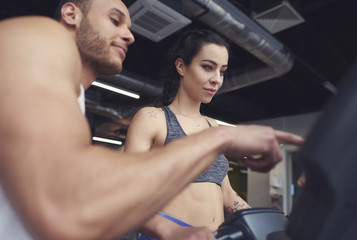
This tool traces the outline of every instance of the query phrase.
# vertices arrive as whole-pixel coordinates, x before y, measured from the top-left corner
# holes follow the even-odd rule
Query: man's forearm
[[[47,197],[51,204],[53,214],[42,219],[47,222],[56,222],[65,227],[71,222],[71,232],[86,232],[86,239],[99,238],[103,239],[116,237],[136,228],[159,210],[190,182],[213,163],[221,148],[220,141],[215,143],[211,140],[219,137],[220,133],[216,129],[175,141],[164,148],[141,154],[125,154],[96,146],[91,147],[87,150],[80,151],[70,157],[58,155],[62,160],[71,162],[59,164],[53,174],[53,180],[47,181],[46,188],[51,189]],[[44,206],[38,206],[38,211]],[[70,215],[74,218],[65,218]]]

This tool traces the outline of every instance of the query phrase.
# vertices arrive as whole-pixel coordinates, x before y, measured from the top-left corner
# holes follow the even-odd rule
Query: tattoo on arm
[[[155,118],[156,120],[157,116],[157,113],[153,110],[152,110],[148,112],[150,118]]]
[[[240,202],[236,200],[229,206],[225,206],[224,209],[227,214],[232,215],[238,211],[244,209],[249,208],[244,202],[240,203]],[[237,196],[239,197],[238,193]]]

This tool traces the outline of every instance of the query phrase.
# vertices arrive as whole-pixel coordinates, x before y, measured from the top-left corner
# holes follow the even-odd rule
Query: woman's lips
[[[205,90],[208,94],[213,95],[216,93],[216,89],[209,88],[205,88]]]

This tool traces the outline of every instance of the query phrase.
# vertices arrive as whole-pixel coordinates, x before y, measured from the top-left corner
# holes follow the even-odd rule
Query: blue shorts
[[[176,223],[181,226],[188,227],[193,227],[193,226],[186,223],[180,220],[170,216],[162,212],[158,212],[158,214]],[[137,239],[140,240],[156,240],[158,239],[147,236],[142,235]]]

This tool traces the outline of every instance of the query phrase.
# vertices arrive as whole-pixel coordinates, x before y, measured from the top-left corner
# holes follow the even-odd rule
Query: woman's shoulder
[[[162,109],[161,108],[153,107],[144,107],[140,109],[139,109],[136,114],[135,113],[134,119],[139,119],[143,121],[150,121],[150,122],[158,120],[162,120],[164,116],[164,113]]]
[[[150,144],[159,142],[163,145],[165,136],[165,132],[164,132],[166,128],[162,128],[166,124],[163,110],[161,108],[151,107],[143,107],[137,111],[130,123],[128,134],[129,139],[138,139],[136,137],[140,136],[141,142],[144,139],[150,139]]]
[[[218,126],[218,124],[216,120],[210,117],[205,116],[205,117],[207,120],[211,125],[211,126],[216,127],[214,126]]]

